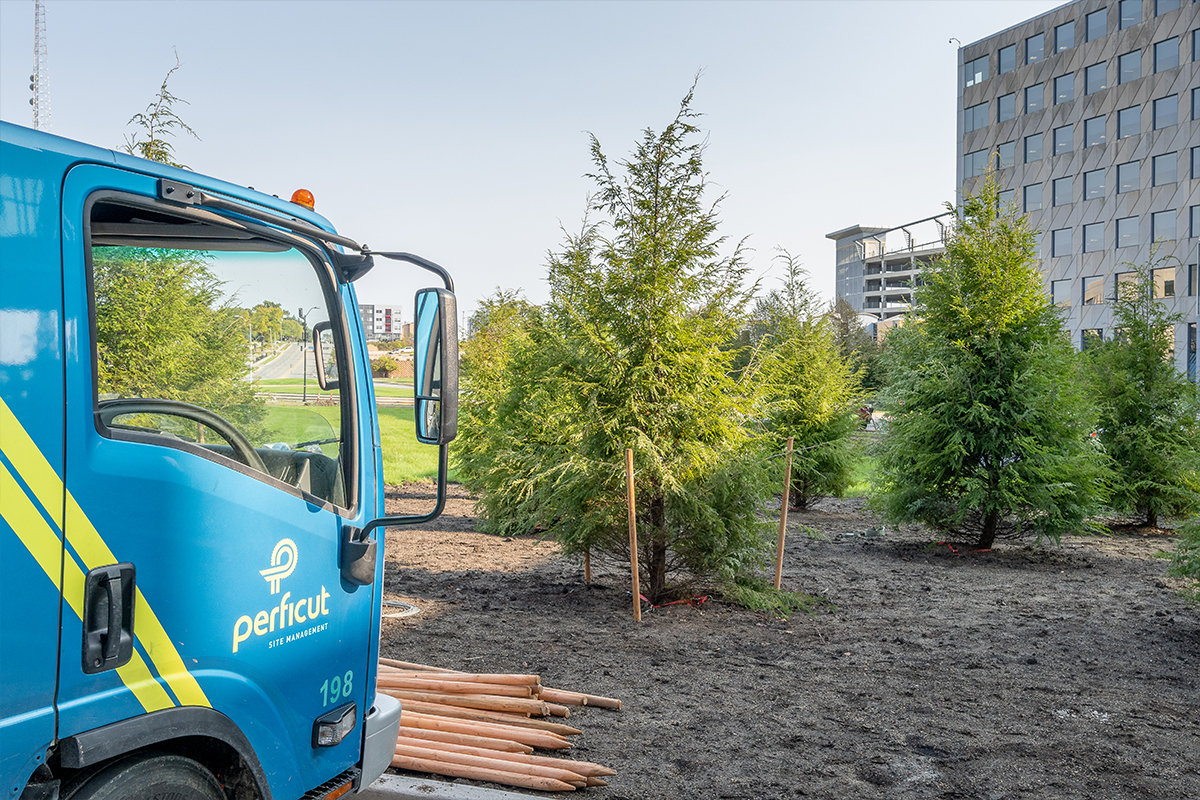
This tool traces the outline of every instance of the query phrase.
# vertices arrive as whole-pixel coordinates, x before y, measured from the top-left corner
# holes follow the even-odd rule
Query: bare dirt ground
[[[633,622],[627,571],[594,569],[593,583],[585,586],[581,566],[562,557],[556,545],[533,537],[506,539],[474,532],[473,500],[455,485],[443,517],[423,528],[389,533],[385,584],[388,597],[416,604],[420,615],[383,621],[383,655],[473,672],[537,672],[546,685],[624,699],[623,711],[581,708],[568,721],[584,731],[570,755],[611,766],[621,774],[587,795],[608,799],[973,798],[992,800],[1067,798],[1137,798],[1175,800],[1200,797],[1200,611],[1176,598],[1157,552],[1174,550],[1172,537],[1128,535],[1066,539],[1059,547],[1008,543],[984,554],[938,545],[919,527],[883,531],[859,501],[827,501],[810,513],[792,513],[784,566],[784,587],[822,596],[835,608],[783,621],[716,601],[655,609]],[[388,513],[432,504],[430,485],[391,487]],[[800,524],[814,528],[826,539],[803,535]]]

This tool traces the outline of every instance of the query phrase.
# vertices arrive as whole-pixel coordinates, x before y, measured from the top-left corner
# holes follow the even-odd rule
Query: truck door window
[[[328,352],[344,363],[340,306],[327,268],[316,254],[279,240],[172,215],[161,210],[102,200],[92,203],[89,224],[97,428],[104,436],[184,449],[337,506],[348,507],[344,425],[353,417],[342,409],[346,389],[323,391],[317,386],[311,342],[312,326],[332,321]]]

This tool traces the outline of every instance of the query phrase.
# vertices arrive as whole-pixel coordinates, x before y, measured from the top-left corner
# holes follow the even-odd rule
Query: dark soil
[[[585,790],[592,798],[658,798],[979,798],[988,800],[1060,798],[1137,798],[1171,800],[1200,797],[1200,610],[1179,601],[1157,553],[1174,550],[1174,538],[1158,533],[1075,538],[1041,548],[1010,542],[983,554],[936,544],[920,528],[885,529],[855,501],[827,501],[811,512],[791,514],[783,587],[825,597],[834,608],[784,621],[714,600],[654,609],[634,623],[626,570],[596,568],[589,587],[580,565],[562,557],[556,544],[534,538],[500,538],[474,532],[473,500],[455,485],[443,516],[422,529],[392,531],[387,544],[386,596],[419,606],[420,615],[383,621],[383,655],[472,672],[537,672],[548,686],[622,698],[624,710],[577,709],[567,721],[584,730],[569,755],[611,766],[619,772],[607,788]],[[431,486],[418,484],[391,489],[388,513],[431,505]],[[801,523],[824,538],[804,535]]]

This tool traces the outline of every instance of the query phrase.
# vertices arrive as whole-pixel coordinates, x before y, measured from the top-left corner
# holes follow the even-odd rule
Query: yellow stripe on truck
[[[72,566],[78,573],[78,597],[72,598],[66,590],[72,582],[69,578],[63,592],[78,615],[82,613],[83,571],[112,564],[118,560],[70,493],[66,493],[66,526],[61,519],[64,483],[4,401],[0,398],[0,448],[32,491],[37,500],[66,532],[67,540],[85,563],[82,571],[68,558],[68,573]],[[187,669],[162,625],[139,588],[136,592],[134,614],[135,627],[134,632],[158,673],[183,705],[211,706],[201,687]],[[134,684],[141,686],[148,678],[167,701],[164,706],[156,696],[153,702],[155,709],[174,705],[154,679],[145,663],[135,650],[133,661],[116,671],[133,692],[153,692],[149,689],[135,689]],[[25,501],[53,541],[54,548],[60,547],[56,536],[14,481],[13,486]],[[58,559],[56,555],[53,573],[46,571],[58,587]],[[21,529],[13,525],[23,539]]]
[[[161,676],[168,684],[182,705],[212,706],[196,680],[187,670],[180,656],[139,588],[136,592],[134,609],[135,633]],[[67,498],[67,540],[87,564],[104,565],[116,563],[116,558],[69,492]]]
[[[58,537],[7,467],[0,463],[0,495],[5,501],[0,506],[0,513],[55,586],[59,587],[60,561],[63,551]],[[152,674],[136,650],[130,662],[115,671],[147,712],[173,707],[174,703]],[[64,600],[82,621],[84,581],[84,573],[71,557],[62,566]]]

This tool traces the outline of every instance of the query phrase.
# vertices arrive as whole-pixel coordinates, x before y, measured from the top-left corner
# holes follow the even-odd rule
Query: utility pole
[[[30,81],[32,116],[34,130],[50,131],[52,126],[49,92],[48,67],[48,54],[44,0],[35,0],[34,63]]]

